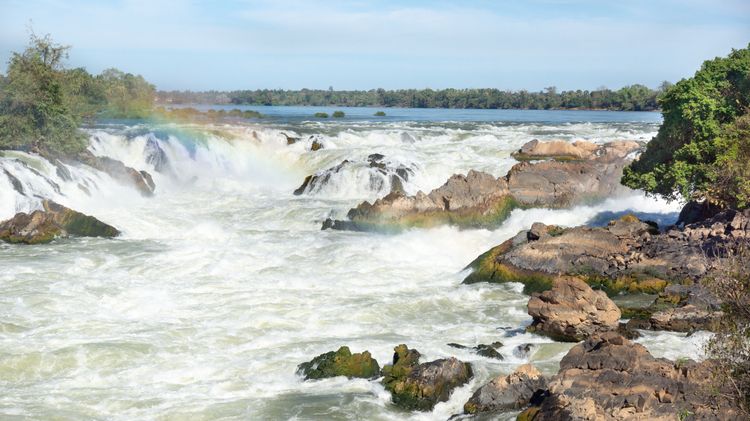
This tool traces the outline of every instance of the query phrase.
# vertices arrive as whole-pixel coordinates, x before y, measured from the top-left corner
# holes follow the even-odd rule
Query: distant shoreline
[[[660,111],[659,98],[671,84],[664,82],[657,90],[636,84],[613,90],[608,89],[559,91],[552,86],[540,92],[518,91],[504,91],[497,89],[413,89],[391,90],[377,89],[344,91],[311,89],[291,90],[276,89],[223,91],[158,91],[156,97],[156,103],[162,105],[185,105],[190,104],[221,105],[274,106],[366,107],[372,108],[457,109],[536,110],[641,111]]]

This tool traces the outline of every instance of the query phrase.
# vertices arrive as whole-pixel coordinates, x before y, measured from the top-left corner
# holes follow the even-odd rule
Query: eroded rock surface
[[[738,415],[729,402],[721,402],[720,409],[713,405],[712,399],[721,399],[718,395],[710,393],[709,382],[711,378],[710,363],[699,363],[689,360],[677,363],[661,358],[655,358],[641,345],[632,342],[615,333],[611,332],[595,336],[572,348],[560,362],[560,371],[549,382],[549,396],[543,399],[539,407],[529,409],[520,415],[519,419],[539,421],[594,420],[676,420],[680,414],[691,415],[690,419],[712,420],[717,419],[736,419]]]
[[[503,410],[519,409],[527,406],[534,396],[547,388],[547,380],[532,364],[524,364],[509,375],[497,377],[478,389],[464,405],[464,413],[473,414]]]
[[[529,315],[534,319],[529,329],[544,334],[561,341],[577,342],[598,333],[617,329],[621,314],[619,308],[607,296],[603,291],[594,291],[582,280],[572,277],[564,277],[556,280],[551,290],[534,294],[530,299],[527,306]]]

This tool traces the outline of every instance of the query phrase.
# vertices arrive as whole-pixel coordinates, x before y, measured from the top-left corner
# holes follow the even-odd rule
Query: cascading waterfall
[[[368,156],[380,154],[386,168],[408,167],[411,171],[403,186],[407,192],[428,191],[442,184],[450,175],[476,169],[502,176],[515,162],[508,154],[530,139],[648,140],[658,126],[646,115],[637,122],[533,122],[495,123],[411,121],[273,122],[262,125],[199,126],[167,124],[105,125],[88,128],[91,152],[151,173],[157,186],[155,196],[147,198],[103,173],[83,165],[64,164],[64,170],[36,155],[6,151],[0,159],[0,219],[38,208],[41,198],[49,198],[118,227],[124,234],[117,239],[68,239],[34,247],[0,245],[0,333],[0,415],[46,419],[61,416],[73,419],[351,419],[358,416],[376,420],[445,419],[458,412],[473,390],[493,376],[530,360],[549,374],[570,346],[527,333],[526,298],[517,285],[461,284],[467,262],[537,221],[569,226],[587,223],[603,211],[636,210],[674,219],[676,206],[635,194],[568,210],[518,209],[496,230],[461,230],[450,227],[408,231],[395,235],[320,230],[322,220],[334,213],[341,215],[358,203],[388,194],[391,173],[369,163]],[[389,395],[375,382],[339,378],[305,383],[294,373],[297,364],[346,344],[354,351],[368,350],[382,363],[387,363],[399,342],[419,350],[427,360],[454,355],[472,363],[477,377],[428,414],[403,413],[389,404]],[[659,331],[640,339],[656,356],[695,358],[704,334],[685,337]],[[472,345],[499,341],[505,360],[491,360],[446,345],[450,342]],[[306,176],[318,174],[347,160],[354,163],[317,188],[294,195]],[[311,152],[312,141],[323,147]]]

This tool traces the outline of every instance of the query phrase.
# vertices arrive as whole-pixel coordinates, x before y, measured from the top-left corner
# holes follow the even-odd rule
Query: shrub
[[[342,111],[335,111],[334,113],[333,111],[332,117],[337,118],[343,118],[345,115],[346,114]]]
[[[381,117],[386,116],[386,113],[383,111],[377,111],[374,115],[374,116]]]
[[[319,118],[327,118],[330,116],[327,113],[323,112],[318,112],[314,114],[314,117]]]

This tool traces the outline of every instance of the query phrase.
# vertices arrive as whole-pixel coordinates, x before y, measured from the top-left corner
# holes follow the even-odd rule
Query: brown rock
[[[500,375],[478,389],[464,406],[464,412],[472,414],[508,409],[518,409],[527,406],[534,395],[546,388],[547,382],[543,375],[532,364],[524,364],[516,369],[512,374],[505,376]]]
[[[531,327],[534,331],[548,335],[559,340],[576,342],[587,338],[596,333],[617,329],[621,314],[619,308],[601,291],[594,291],[582,280],[571,277],[566,277],[556,280],[551,290],[532,296],[528,303],[528,313],[534,318]]]

